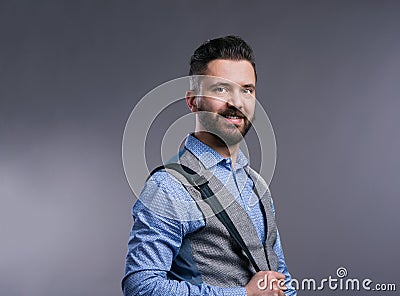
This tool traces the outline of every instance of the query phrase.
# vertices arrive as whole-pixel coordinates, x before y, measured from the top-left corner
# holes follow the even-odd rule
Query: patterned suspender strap
[[[209,205],[216,216],[220,221],[224,225],[235,242],[239,245],[246,255],[256,271],[257,273],[260,269],[249,250],[234,224],[229,216],[208,185],[208,182],[206,178],[198,174],[194,171],[188,167],[182,164],[174,163],[170,163],[156,168],[151,172],[149,177],[153,175],[157,171],[163,169],[169,169],[173,170],[177,172],[185,178],[195,189],[199,191],[201,195],[203,200]]]

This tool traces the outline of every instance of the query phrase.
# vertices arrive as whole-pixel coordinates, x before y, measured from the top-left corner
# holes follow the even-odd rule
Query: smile
[[[223,116],[226,120],[233,124],[241,124],[243,120],[243,118],[238,116],[231,116],[227,115],[229,116]]]

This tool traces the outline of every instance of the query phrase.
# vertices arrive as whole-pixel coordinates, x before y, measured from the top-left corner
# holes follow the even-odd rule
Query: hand
[[[284,290],[286,290],[286,286],[284,284],[285,279],[285,275],[281,273],[273,271],[260,271],[253,276],[245,287],[248,296],[284,296]]]

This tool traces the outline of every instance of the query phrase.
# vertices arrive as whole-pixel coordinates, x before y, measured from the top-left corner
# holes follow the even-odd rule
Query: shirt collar
[[[227,163],[225,162],[229,159],[223,157],[213,149],[196,138],[193,134],[189,134],[185,142],[185,148],[194,154],[202,163],[206,169],[209,169],[214,166],[221,162]],[[248,165],[248,160],[244,153],[239,149],[235,167],[235,170],[244,167]]]
[[[244,153],[239,149],[237,158],[235,168],[239,168],[246,167],[248,164],[248,160]]]

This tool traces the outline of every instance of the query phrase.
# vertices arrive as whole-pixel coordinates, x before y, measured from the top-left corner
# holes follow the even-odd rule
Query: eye
[[[252,88],[243,88],[242,91],[244,94],[253,94],[254,93],[254,89]]]
[[[227,91],[228,90],[224,87],[216,87],[215,90],[216,92],[221,93],[226,93]]]

